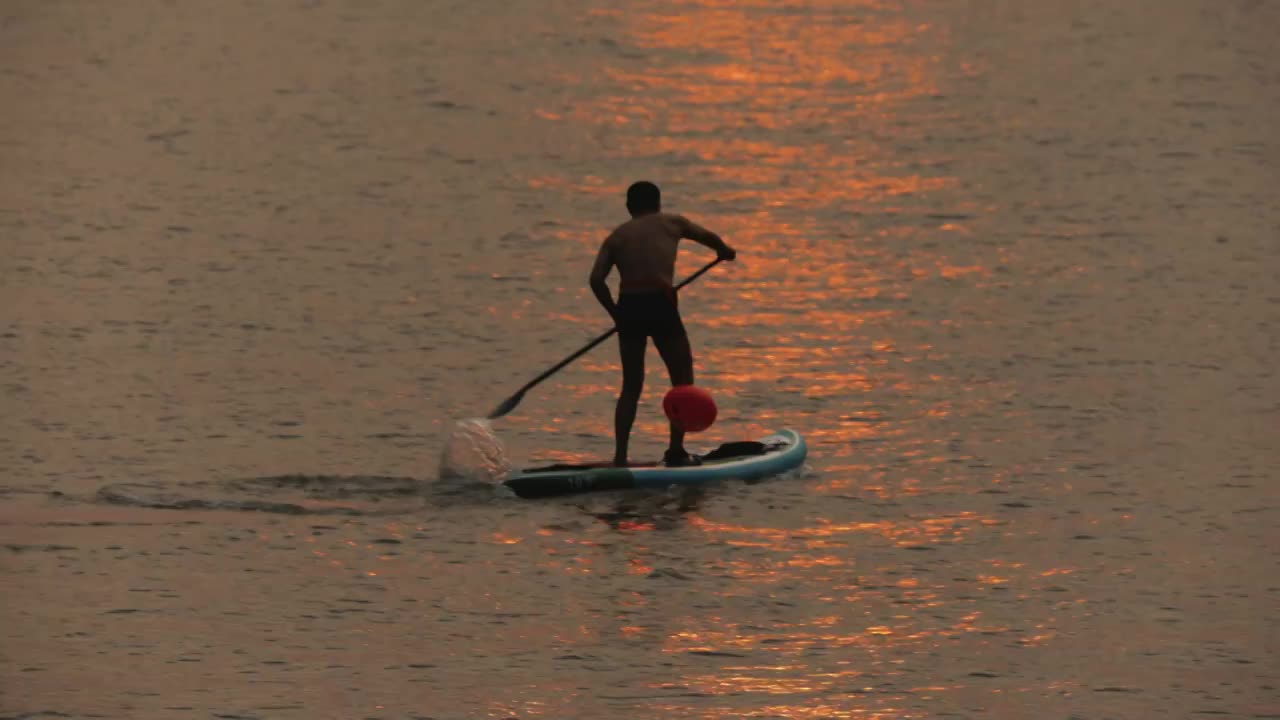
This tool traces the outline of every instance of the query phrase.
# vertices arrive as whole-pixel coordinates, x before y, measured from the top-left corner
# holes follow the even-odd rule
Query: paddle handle
[[[506,414],[512,410],[526,392],[597,346],[615,334],[617,330],[616,326],[598,336],[585,346],[568,356],[527,383],[522,387],[489,416],[492,419]],[[678,291],[704,274],[724,259],[718,257],[713,260],[675,286],[674,290]]]
[[[674,290],[678,291],[695,280],[699,277],[707,272],[716,265],[723,261],[723,258],[717,257],[716,259],[707,264],[675,286]]]
[[[543,381],[609,338],[617,332],[618,328],[614,327],[594,339],[588,344],[545,371],[523,386],[517,391],[516,395],[522,395],[530,389]]]
[[[517,394],[522,394],[546,379],[591,350],[609,338],[617,332],[616,326],[598,336],[585,346],[567,357],[532,380],[521,388]],[[689,284],[708,271],[723,259],[717,258],[703,267],[675,286],[674,290],[678,291]]]

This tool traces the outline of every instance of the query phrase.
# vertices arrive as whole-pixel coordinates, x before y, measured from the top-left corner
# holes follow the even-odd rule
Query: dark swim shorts
[[[646,291],[620,295],[617,305],[619,335],[626,337],[654,337],[661,338],[684,335],[686,332],[679,313],[676,295],[670,291]]]

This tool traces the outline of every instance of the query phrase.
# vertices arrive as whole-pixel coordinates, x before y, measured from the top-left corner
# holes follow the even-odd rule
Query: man
[[[633,218],[615,229],[602,244],[590,275],[590,288],[613,320],[618,331],[623,380],[615,411],[615,451],[613,465],[627,466],[629,439],[644,381],[647,340],[650,336],[666,366],[673,386],[694,383],[691,347],[679,313],[673,279],[678,245],[681,238],[691,239],[716,251],[719,258],[732,261],[737,255],[719,236],[681,216],[662,212],[660,190],[654,183],[639,181],[627,189],[626,207]],[[670,444],[664,456],[664,463],[673,466],[697,463],[683,447],[684,430],[671,423]],[[621,278],[617,303],[612,296],[605,278],[616,265]]]

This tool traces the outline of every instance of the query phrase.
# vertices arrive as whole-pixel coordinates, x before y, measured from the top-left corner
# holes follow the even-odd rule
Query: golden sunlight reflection
[[[690,518],[690,524],[710,536],[728,544],[741,543],[763,543],[777,549],[789,549],[795,541],[813,538],[845,538],[852,534],[864,533],[876,535],[900,547],[913,547],[931,544],[959,542],[985,519],[973,512],[960,512],[953,515],[922,518],[908,522],[899,520],[839,522],[821,522],[811,527],[786,529],[767,527],[754,527],[714,521],[696,516]]]
[[[908,198],[943,189],[955,181],[945,174],[923,173],[894,161],[893,139],[901,133],[896,106],[935,95],[936,58],[909,50],[922,38],[941,31],[898,16],[894,9],[870,2],[819,8],[808,2],[746,3],[689,2],[681,4],[677,12],[623,13],[622,9],[597,11],[624,25],[639,53],[660,50],[663,61],[657,64],[626,63],[604,67],[605,78],[616,93],[598,96],[565,110],[539,109],[538,114],[549,121],[572,120],[635,138],[617,145],[631,162],[638,156],[672,161],[698,168],[703,181],[717,186],[716,201],[733,206],[749,204],[766,211],[750,225],[780,229],[786,223],[769,208],[874,207],[896,197]],[[571,183],[584,192],[598,192],[600,178],[574,179],[539,178],[530,184],[539,189],[554,183]],[[770,28],[765,36],[757,31],[763,22]],[[934,167],[947,164],[939,157]]]
[[[689,62],[671,67],[661,74],[637,74],[622,78],[634,88],[652,88],[669,81],[687,102],[698,104],[745,100],[771,114],[791,101],[808,99],[814,85],[837,90],[829,100],[850,96],[849,89],[872,89],[858,98],[891,97],[896,92],[921,92],[920,87],[931,88],[929,67],[932,58],[895,51],[929,28],[874,12],[877,3],[858,3],[826,8],[814,7],[812,3],[781,0],[770,4],[697,2],[683,3],[678,13],[653,13],[632,18],[639,47],[671,50],[687,55],[689,47],[701,50]],[[754,30],[767,12],[771,32],[764,36]],[[629,116],[626,105],[619,102],[616,115]],[[874,15],[876,22],[864,22]],[[903,84],[912,90],[899,90]]]

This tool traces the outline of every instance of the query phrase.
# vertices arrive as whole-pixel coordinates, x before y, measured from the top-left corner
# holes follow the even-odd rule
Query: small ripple
[[[420,511],[427,504],[441,505],[468,501],[493,500],[497,495],[493,484],[483,483],[436,482],[410,477],[378,476],[334,476],[293,474],[212,482],[170,483],[125,482],[102,486],[95,495],[96,503],[169,510],[222,510],[299,515],[342,515],[351,516],[396,515]]]

